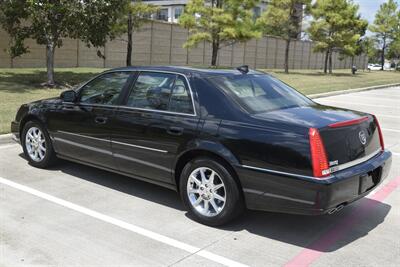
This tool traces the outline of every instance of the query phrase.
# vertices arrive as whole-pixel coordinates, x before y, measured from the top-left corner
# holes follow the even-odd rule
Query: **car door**
[[[74,102],[65,102],[56,110],[49,114],[49,128],[52,132],[55,150],[60,155],[72,159],[101,166],[115,169],[112,156],[110,138],[112,125],[111,120],[118,105],[121,100],[121,93],[124,87],[127,85],[132,72],[122,72],[112,72],[103,74],[92,80],[82,87],[78,92],[78,99]]]
[[[113,124],[115,126],[112,133],[112,148],[115,160],[120,171],[134,175],[158,181],[162,183],[173,183],[171,173],[175,158],[186,144],[193,139],[197,132],[198,118],[195,111],[192,92],[185,76],[173,73],[144,71],[139,73],[135,83],[127,96],[124,107],[119,108],[116,113]]]

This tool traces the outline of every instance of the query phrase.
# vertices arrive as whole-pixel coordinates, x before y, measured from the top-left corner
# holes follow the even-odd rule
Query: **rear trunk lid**
[[[377,123],[374,117],[370,115],[366,115],[356,119],[341,122],[333,123],[319,130],[321,136],[324,144],[328,159],[329,165],[332,171],[336,171],[347,168],[367,160],[381,151],[380,135]]]
[[[320,105],[313,105],[313,106],[284,109],[253,115],[253,117],[263,122],[273,122],[282,125],[287,124],[289,129],[293,129],[293,126],[303,129],[308,133],[308,129],[313,128],[318,129],[324,145],[327,156],[328,162],[333,172],[352,166],[365,161],[377,154],[381,149],[380,136],[377,122],[373,116],[369,114],[351,110]]]

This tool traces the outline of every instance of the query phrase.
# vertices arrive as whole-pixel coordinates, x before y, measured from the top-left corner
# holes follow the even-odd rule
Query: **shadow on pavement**
[[[391,209],[390,205],[367,198],[364,198],[344,208],[341,212],[332,215],[314,216],[306,216],[254,211],[247,211],[239,218],[230,224],[219,229],[227,231],[244,231],[267,238],[276,240],[293,245],[306,248],[311,244],[340,223],[346,225],[348,229],[342,237],[329,248],[312,248],[324,252],[329,252],[337,250],[365,236],[376,227],[383,222]],[[184,210],[183,206],[177,193],[171,190],[155,185],[98,169],[62,160],[54,167],[49,170],[60,171],[84,180],[116,190],[137,197],[179,210]],[[361,212],[360,216],[352,214],[357,212],[366,207],[374,207],[365,212]],[[24,157],[22,153],[20,157]],[[348,225],[345,221],[349,221]],[[185,215],[190,218],[190,215]]]

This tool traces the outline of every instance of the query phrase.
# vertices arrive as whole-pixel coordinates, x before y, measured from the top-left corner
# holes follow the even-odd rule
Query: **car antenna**
[[[249,66],[247,65],[243,65],[236,68],[236,69],[240,71],[242,74],[247,74],[249,71]]]

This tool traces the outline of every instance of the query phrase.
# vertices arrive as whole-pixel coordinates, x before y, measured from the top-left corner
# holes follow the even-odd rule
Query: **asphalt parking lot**
[[[225,227],[213,228],[196,223],[187,216],[176,193],[160,187],[104,171],[64,161],[49,170],[36,169],[28,165],[23,156],[21,147],[16,144],[0,144],[0,266],[48,265],[107,266],[189,266],[249,265],[253,266],[400,266],[400,87],[321,98],[316,101],[324,104],[354,109],[376,114],[383,130],[386,145],[393,153],[393,162],[390,176],[369,196],[351,205],[334,215],[313,217],[249,211],[237,221]]]

